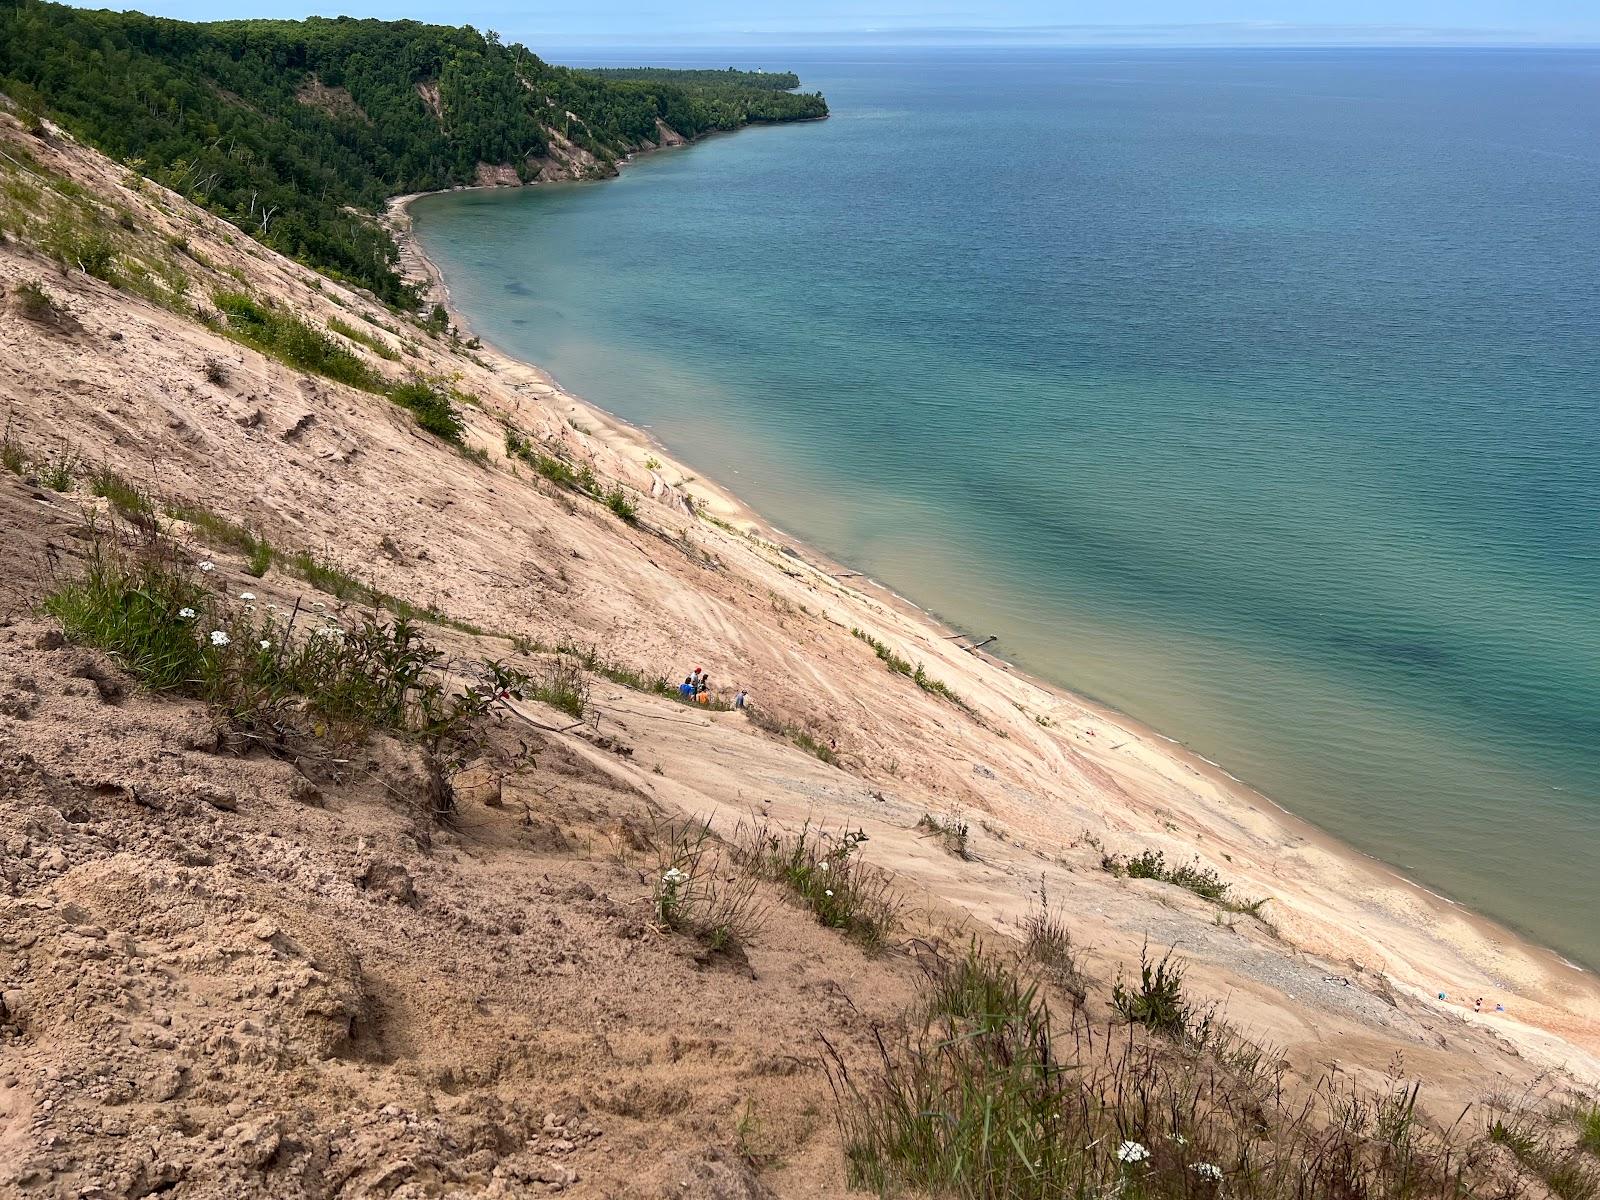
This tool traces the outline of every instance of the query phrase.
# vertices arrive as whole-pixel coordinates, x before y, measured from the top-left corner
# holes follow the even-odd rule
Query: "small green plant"
[[[360,741],[377,729],[418,742],[430,771],[432,811],[443,816],[452,805],[447,775],[475,754],[482,720],[499,705],[539,689],[526,676],[494,661],[481,664],[485,683],[455,690],[447,686],[444,660],[409,620],[372,614],[349,624],[324,620],[305,630],[298,609],[288,617],[259,613],[248,594],[227,602],[199,583],[199,572],[172,540],[153,533],[136,541],[95,538],[83,577],[61,583],[44,602],[70,639],[104,649],[148,689],[188,694],[210,702],[230,736],[242,744],[300,759]]]
[[[864,1063],[824,1039],[824,1062],[833,1091],[850,1183],[884,1198],[913,1194],[951,1200],[1048,1200],[1120,1197],[1131,1200],[1456,1200],[1475,1195],[1519,1196],[1517,1181],[1505,1181],[1487,1148],[1433,1129],[1417,1116],[1415,1086],[1373,1094],[1330,1074],[1311,1086],[1310,1096],[1285,1088],[1279,1071],[1259,1072],[1244,1052],[1223,1059],[1204,1046],[1179,1054],[1152,1039],[1106,1036],[1075,1006],[1069,1028],[1060,1028],[1044,996],[1013,964],[973,946],[962,956],[928,945],[917,956],[925,977],[921,998],[901,1024],[875,1028],[873,1061]]]
[[[1570,1111],[1570,1116],[1578,1131],[1578,1145],[1592,1155],[1600,1156],[1600,1104],[1592,1103],[1573,1107]]]
[[[154,508],[148,496],[110,468],[102,467],[93,472],[90,477],[90,488],[93,495],[106,499],[122,517],[142,526],[153,527]]]
[[[191,687],[205,674],[204,647],[195,629],[211,624],[209,594],[197,581],[173,545],[158,540],[135,548],[103,540],[93,543],[83,578],[60,586],[46,600],[44,609],[58,620],[68,638],[107,650],[131,674],[153,690],[164,691]]]
[[[942,682],[927,675],[923,664],[919,663],[912,673],[913,680],[922,690],[947,701],[967,711],[969,706],[955,692]]]
[[[55,324],[59,319],[61,314],[59,308],[38,281],[28,280],[17,285],[16,292],[19,311],[23,317],[38,324]]]
[[[249,556],[245,569],[246,574],[256,578],[264,577],[274,561],[275,553],[272,547],[266,540],[257,538],[253,547],[250,551]]]
[[[805,729],[795,729],[791,734],[794,744],[809,754],[830,765],[837,765],[838,754],[831,743],[823,741],[820,737]]]
[[[117,250],[109,236],[89,220],[74,212],[63,210],[57,212],[45,226],[41,240],[41,249],[56,259],[65,268],[75,267],[85,273],[115,285],[118,281],[116,272]]]
[[[508,427],[505,437],[507,455],[522,461],[534,469],[541,476],[558,486],[580,491],[597,499],[603,498],[597,477],[588,463],[576,468],[560,457],[540,452],[517,430]],[[625,504],[628,500],[619,487],[615,492]],[[624,516],[622,512],[613,507],[618,516]],[[605,497],[609,505],[611,498]]]
[[[80,457],[70,446],[63,446],[62,450],[47,462],[40,465],[38,476],[41,485],[57,493],[67,493],[74,489],[76,475],[81,462]]]
[[[901,901],[890,875],[862,861],[858,848],[869,839],[861,829],[836,833],[813,827],[809,822],[794,834],[763,825],[735,834],[741,860],[755,873],[785,885],[824,926],[845,931],[869,951],[882,948],[899,924]]]
[[[177,503],[165,505],[166,515],[171,519],[181,521],[191,526],[197,535],[212,545],[238,552],[252,557],[259,552],[262,541],[248,529],[200,506]]]
[[[618,518],[627,523],[636,523],[638,512],[637,504],[631,500],[619,485],[605,494],[604,503]]]
[[[6,424],[0,436],[0,464],[6,471],[19,476],[26,472],[28,465],[28,458],[13,433],[13,416],[8,413]]]
[[[1258,916],[1269,897],[1247,902],[1231,899],[1232,885],[1222,881],[1214,868],[1201,867],[1198,860],[1174,867],[1168,865],[1161,850],[1147,849],[1135,856],[1127,857],[1102,853],[1102,868],[1113,875],[1155,880],[1183,888],[1229,911]]]
[[[527,689],[527,695],[581,720],[589,704],[589,686],[578,663],[564,656],[558,656],[548,663],[542,676]]]
[[[891,672],[909,677],[923,690],[948,701],[963,709],[969,708],[964,701],[944,683],[928,675],[923,664],[919,663],[914,667],[908,660],[898,654],[882,640],[858,627],[852,627],[851,632],[852,636],[866,643]]]
[[[450,396],[433,383],[420,376],[414,376],[408,381],[389,389],[389,398],[396,404],[408,409],[415,415],[418,425],[427,431],[449,442],[460,444],[465,425],[457,412]]]
[[[910,662],[897,654],[883,641],[857,627],[852,627],[851,632],[852,636],[868,644],[877,656],[892,673],[910,676],[914,670]]]
[[[1586,1157],[1581,1147],[1559,1144],[1548,1128],[1536,1128],[1533,1116],[1524,1112],[1493,1121],[1488,1131],[1490,1141],[1506,1147],[1522,1167],[1542,1181],[1556,1200],[1593,1200],[1600,1192],[1600,1172]]]
[[[731,951],[750,941],[763,926],[766,914],[758,893],[756,877],[733,862],[722,842],[713,834],[707,821],[695,819],[668,826],[658,843],[660,861],[653,902],[656,915],[662,926],[699,938],[713,951]]]
[[[939,839],[944,849],[949,853],[964,860],[972,857],[969,846],[970,824],[959,815],[937,817],[930,813],[925,813],[918,822],[917,828]]]
[[[1140,1025],[1170,1038],[1181,1039],[1189,1029],[1192,1011],[1183,991],[1184,967],[1171,962],[1171,949],[1158,960],[1150,960],[1147,943],[1141,950],[1140,983],[1136,988],[1126,985],[1120,975],[1113,984],[1111,1002],[1114,1011],[1127,1023]]]
[[[1065,920],[1057,913],[1052,912],[1045,884],[1041,877],[1036,908],[1032,903],[1022,925],[1024,954],[1042,969],[1047,980],[1053,983],[1069,996],[1074,1004],[1081,1007],[1087,999],[1087,979],[1081,967],[1080,955]]]
[[[226,319],[224,331],[228,336],[294,368],[315,373],[356,388],[372,392],[383,392],[383,380],[354,354],[335,343],[329,335],[289,313],[257,301],[244,292],[219,291],[213,295],[213,301]]]
[[[363,330],[357,328],[338,318],[333,318],[328,321],[328,327],[332,332],[364,346],[387,361],[399,361],[401,355],[381,339]]]

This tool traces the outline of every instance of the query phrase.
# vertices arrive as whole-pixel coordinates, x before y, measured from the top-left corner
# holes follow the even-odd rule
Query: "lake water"
[[[601,406],[643,426],[782,527],[903,592],[1040,675],[1112,704],[1193,747],[1297,812],[1432,886],[1594,966],[1600,962],[1600,51],[807,51],[672,54],[674,63],[790,67],[830,98],[830,121],[746,131],[638,161],[612,182],[430,198],[414,209],[421,236],[476,330]]]

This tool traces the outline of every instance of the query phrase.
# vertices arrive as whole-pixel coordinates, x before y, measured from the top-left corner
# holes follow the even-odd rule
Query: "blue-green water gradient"
[[[477,331],[604,407],[640,424],[785,528],[998,644],[1021,665],[1118,707],[1193,747],[1304,816],[1437,888],[1590,964],[1600,964],[1600,101],[1600,51],[896,51],[766,54],[827,94],[835,115],[825,123],[755,129],[639,160],[612,182],[430,198],[415,207],[421,237]]]

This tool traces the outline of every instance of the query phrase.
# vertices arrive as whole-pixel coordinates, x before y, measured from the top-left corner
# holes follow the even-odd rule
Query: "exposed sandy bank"
[[[1042,886],[1088,946],[1097,1013],[1107,984],[1147,938],[1191,962],[1190,987],[1309,1076],[1329,1065],[1378,1081],[1397,1052],[1440,1112],[1555,1072],[1600,1079],[1600,996],[1593,979],[1325,838],[1154,734],[959,645],[917,609],[789,541],[639,433],[491,348],[471,353],[259,246],[230,226],[61,137],[42,143],[0,116],[0,139],[130,218],[117,237],[173,260],[195,302],[240,287],[314,322],[357,325],[398,360],[349,345],[391,380],[418,370],[476,398],[463,410],[476,459],[432,438],[385,398],[291,370],[177,312],[52,263],[13,238],[0,245],[0,387],[18,445],[35,461],[78,456],[80,484],[66,494],[0,474],[0,823],[6,831],[0,867],[0,1192],[139,1196],[181,1179],[188,1195],[542,1195],[750,1197],[842,1195],[840,1147],[814,1051],[819,1030],[857,1048],[910,997],[914,970],[902,955],[869,958],[770,894],[774,918],[748,948],[748,973],[650,925],[651,824],[696,812],[729,829],[752,814],[865,829],[869,859],[896,872],[916,930],[1007,935]],[[535,762],[514,771],[490,754],[462,784],[458,821],[437,825],[413,802],[415,766],[399,746],[375,742],[341,779],[312,786],[280,759],[220,753],[202,705],[140,695],[103,656],[53,639],[37,603],[82,558],[88,467],[105,465],[170,501],[204,506],[486,633],[429,630],[452,654],[534,661],[513,639],[595,644],[607,658],[677,679],[697,664],[723,689],[748,688],[758,709],[839,746],[833,767],[735,713],[703,712],[595,677],[588,725],[530,707],[495,753],[527,739]],[[1152,848],[1213,867],[1245,897],[1270,897],[1263,922],[1221,911],[1181,888],[1107,874],[1100,855]],[[505,426],[639,494],[637,525],[505,458]],[[218,594],[342,608],[279,567],[254,580],[227,549],[197,544]],[[851,629],[867,630],[961,697],[961,708],[887,669]],[[971,858],[957,858],[916,828],[925,813],[971,821]],[[40,282],[60,316],[44,323],[22,315],[17,284]],[[1482,1017],[1429,998],[1439,991],[1506,1002],[1508,1014]],[[764,1133],[759,1156],[739,1155],[747,1101]]]

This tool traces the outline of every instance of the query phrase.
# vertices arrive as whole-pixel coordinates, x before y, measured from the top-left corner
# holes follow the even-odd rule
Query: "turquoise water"
[[[829,95],[830,121],[748,131],[639,161],[613,182],[433,198],[416,206],[420,234],[476,329],[595,402],[639,424],[785,528],[981,635],[1032,671],[1117,706],[1207,755],[1300,814],[1438,889],[1592,965],[1600,962],[1600,51],[908,52],[762,54]]]

